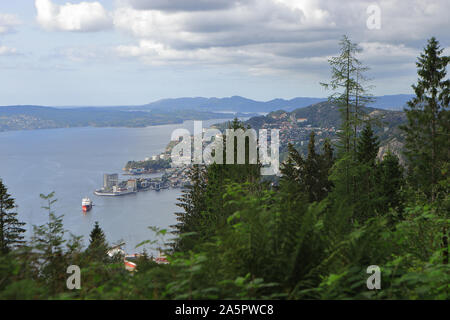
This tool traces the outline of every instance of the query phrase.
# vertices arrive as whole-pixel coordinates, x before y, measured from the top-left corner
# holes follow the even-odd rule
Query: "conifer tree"
[[[362,132],[358,140],[357,147],[357,160],[361,163],[369,164],[370,166],[374,166],[376,158],[378,154],[379,148],[380,143],[378,137],[374,133],[370,124],[371,123],[367,123]]]
[[[21,222],[17,219],[17,212],[14,212],[15,207],[15,201],[7,191],[7,189],[0,178],[0,254],[5,254],[15,247],[19,246],[24,243],[24,238],[23,233],[26,231],[22,227],[26,224]]]
[[[302,155],[296,150],[292,144],[288,144],[288,156],[281,169],[282,176],[281,180],[283,185],[286,186],[286,192],[291,193],[304,193],[306,196],[306,201],[311,202],[319,201],[323,200],[331,189],[332,185],[328,178],[329,174],[334,162],[333,150],[328,139],[324,143],[323,153],[319,155],[316,151],[315,134],[313,131],[310,135],[310,140],[308,146],[308,153],[305,160]]]
[[[308,146],[308,154],[305,163],[304,178],[303,178],[308,196],[309,202],[318,201],[321,197],[321,183],[320,162],[320,158],[315,149],[315,134],[313,130],[310,135],[310,140]]]
[[[48,223],[38,226],[33,226],[34,232],[32,239],[33,250],[37,255],[38,260],[35,261],[44,281],[45,281],[52,293],[62,290],[65,286],[65,271],[67,267],[66,264],[63,245],[68,241],[64,238],[65,232],[63,225],[63,216],[57,216],[53,210],[53,206],[57,201],[54,197],[55,193],[53,192],[47,195],[41,194],[40,197],[47,203],[42,208],[48,211]]]
[[[100,222],[96,221],[93,229],[90,234],[90,245],[88,246],[97,246],[106,244],[106,238],[104,233],[102,229],[100,228],[99,223]]]
[[[324,142],[323,149],[323,156],[322,156],[325,168],[331,169],[332,166],[334,162],[334,152],[329,138],[326,138]]]
[[[196,244],[201,244],[211,238],[226,221],[230,213],[224,209],[224,201],[223,196],[226,191],[226,185],[234,183],[247,183],[252,186],[252,189],[257,190],[260,186],[260,164],[249,164],[249,148],[250,144],[246,142],[245,153],[245,164],[236,164],[237,156],[236,136],[233,150],[235,162],[231,165],[225,162],[222,164],[213,163],[205,167],[193,166],[190,170],[190,178],[192,185],[184,190],[182,195],[178,200],[177,206],[181,207],[184,212],[176,213],[178,224],[173,226],[178,237],[172,245],[175,251],[187,251],[193,249]],[[241,121],[236,118],[228,124],[228,129],[235,130],[248,130]],[[223,139],[223,156],[226,160],[227,146],[226,135]]]
[[[365,87],[364,83],[368,80],[363,74],[368,70],[356,56],[362,51],[357,44],[353,43],[348,37],[344,35],[340,42],[340,55],[329,59],[329,63],[331,67],[331,79],[330,83],[321,83],[326,89],[330,89],[334,91],[329,100],[338,106],[342,115],[340,141],[340,152],[350,153],[355,145],[354,141],[356,138],[357,128],[361,123],[364,116],[361,109],[362,106],[371,100],[371,96],[368,91],[370,87]]]
[[[91,232],[90,234],[90,238],[89,245],[87,249],[87,251],[90,255],[90,256],[96,260],[104,260],[107,256],[108,244],[104,232],[99,225],[98,221],[96,221],[94,227]]]
[[[402,192],[405,184],[403,174],[403,167],[400,165],[398,157],[388,150],[388,152],[380,163],[377,169],[378,173],[377,185],[378,187],[377,193],[381,200],[379,211],[385,213],[391,208],[402,214],[404,203]]]
[[[329,139],[327,138],[324,142],[323,149],[323,153],[320,159],[320,167],[321,193],[320,200],[324,199],[328,194],[331,190],[333,185],[329,178],[330,172],[334,164],[334,152]]]
[[[450,158],[450,112],[449,108],[450,92],[450,81],[446,76],[446,68],[450,60],[450,56],[442,56],[443,50],[433,36],[428,42],[427,46],[418,58],[417,65],[418,80],[417,84],[412,86],[416,96],[408,102],[408,106],[405,110],[407,117],[407,124],[401,127],[406,132],[406,152],[411,180],[418,190],[425,193],[433,203],[436,199],[438,191],[438,182],[443,178],[441,173],[444,163],[448,162]]]
[[[303,180],[304,173],[305,167],[305,161],[299,152],[295,148],[290,142],[288,145],[288,155],[286,161],[284,161],[280,169],[282,175],[280,179],[279,191],[283,193],[287,198],[290,198],[289,203],[295,203],[296,199],[304,197],[305,191],[305,184]]]
[[[298,168],[296,166],[295,160],[295,155],[297,155],[297,157],[301,158],[300,154],[298,152],[291,143],[288,143],[288,155],[286,161],[284,161],[280,169],[282,175],[281,177],[281,181],[285,180],[286,181],[294,182],[297,178],[298,173],[297,172]]]
[[[205,168],[195,164],[190,170],[188,176],[191,184],[185,188],[181,196],[178,200],[177,206],[183,209],[183,212],[179,212],[175,213],[178,223],[171,227],[174,229],[173,234],[177,235],[177,237],[172,245],[175,250],[188,249],[190,241],[196,238],[194,237],[181,237],[182,234],[185,234],[199,231],[201,225],[202,215],[206,208],[205,203],[206,179],[205,172]]]
[[[338,154],[339,158],[338,167],[338,171],[345,176],[339,179],[344,187],[345,196],[350,195],[355,198],[354,192],[356,189],[355,180],[351,173],[356,157],[356,149],[358,129],[365,117],[362,111],[362,106],[371,100],[369,92],[369,87],[364,86],[367,79],[363,74],[368,70],[357,57],[361,50],[358,45],[352,42],[347,36],[344,36],[340,42],[340,52],[339,56],[332,57],[329,61],[331,68],[331,81],[328,83],[321,83],[326,89],[330,89],[334,91],[329,98],[329,101],[336,104],[339,108],[341,112],[341,128],[339,134]]]

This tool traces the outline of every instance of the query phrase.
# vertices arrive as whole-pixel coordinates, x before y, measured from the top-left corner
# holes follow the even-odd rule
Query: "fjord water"
[[[57,215],[64,215],[64,228],[74,234],[84,236],[84,245],[88,244],[89,234],[97,220],[111,243],[116,243],[122,239],[126,244],[125,249],[131,253],[143,250],[134,248],[141,241],[154,238],[148,226],[167,228],[177,222],[174,213],[180,210],[176,205],[176,199],[182,192],[178,189],[140,192],[136,194],[119,197],[100,197],[93,195],[93,191],[102,186],[104,173],[120,173],[128,160],[142,160],[147,157],[163,152],[169,141],[173,130],[186,127],[193,134],[193,120],[177,125],[165,125],[142,128],[71,128],[28,131],[14,131],[0,133],[0,178],[7,187],[9,192],[16,200],[20,220],[27,223],[27,238],[31,236],[31,225],[40,225],[48,222],[48,213],[42,207],[46,203],[39,197],[40,193],[47,194],[54,191],[58,200],[53,207]],[[86,214],[82,214],[81,201],[86,195],[94,201],[94,208]],[[202,122],[204,127],[224,120],[210,120]],[[126,179],[127,175],[120,178]]]

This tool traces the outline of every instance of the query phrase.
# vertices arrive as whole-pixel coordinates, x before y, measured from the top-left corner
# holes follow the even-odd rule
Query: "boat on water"
[[[92,200],[86,197],[82,199],[82,208],[83,212],[87,212],[91,210],[93,205],[92,201],[90,201]]]
[[[115,186],[114,186],[112,190],[108,191],[103,189],[96,190],[94,193],[95,195],[100,196],[120,196],[137,193],[137,191],[133,188],[122,188]]]

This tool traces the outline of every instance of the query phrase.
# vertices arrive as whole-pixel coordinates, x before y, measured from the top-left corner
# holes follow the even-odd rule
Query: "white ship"
[[[87,197],[82,199],[82,208],[83,212],[87,212],[91,210],[93,205],[91,200]]]

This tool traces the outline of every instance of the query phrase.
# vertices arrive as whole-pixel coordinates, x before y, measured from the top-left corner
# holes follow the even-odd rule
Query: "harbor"
[[[187,178],[188,168],[170,168],[164,170],[163,176],[153,177],[145,177],[143,176],[130,178],[125,180],[119,180],[119,176],[117,173],[111,174],[104,174],[103,179],[103,187],[94,191],[95,196],[107,196],[112,197],[123,196],[145,191],[158,191],[171,188],[182,188],[190,185],[190,180]]]

